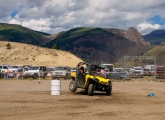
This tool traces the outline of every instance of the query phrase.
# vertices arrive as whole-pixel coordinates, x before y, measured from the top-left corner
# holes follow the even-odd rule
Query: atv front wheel
[[[71,92],[75,92],[77,89],[77,87],[75,81],[71,81],[69,85],[69,89]]]
[[[88,88],[85,89],[85,93],[87,96],[88,92]]]
[[[107,95],[111,95],[112,93],[112,85],[106,92]]]
[[[93,96],[93,84],[90,84],[88,88],[88,94],[89,96]]]

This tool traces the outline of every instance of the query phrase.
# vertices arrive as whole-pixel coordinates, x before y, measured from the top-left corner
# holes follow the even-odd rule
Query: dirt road
[[[0,120],[165,120],[165,82],[155,82],[151,81],[145,82],[113,82],[113,91],[111,96],[108,96],[103,93],[96,92],[93,96],[88,96],[84,94],[84,90],[80,89],[75,93],[71,93],[68,89],[68,87],[70,80],[61,80],[61,95],[59,96],[51,95],[51,80],[42,80],[40,85],[37,80],[0,80]],[[148,97],[148,94],[153,92],[155,93],[155,97]]]

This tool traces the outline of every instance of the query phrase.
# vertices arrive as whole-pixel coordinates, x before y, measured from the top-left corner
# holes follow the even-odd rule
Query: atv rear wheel
[[[88,94],[89,96],[93,96],[93,90],[94,92],[93,88],[93,84],[90,84],[88,88]]]
[[[75,92],[77,89],[77,87],[75,81],[71,81],[69,85],[69,89],[71,92]]]

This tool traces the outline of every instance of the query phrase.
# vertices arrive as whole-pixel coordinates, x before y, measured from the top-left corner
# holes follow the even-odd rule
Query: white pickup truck
[[[34,79],[41,78],[45,79],[45,78],[47,75],[47,70],[45,66],[31,66],[28,71],[27,70],[24,74],[24,78],[33,78]]]
[[[51,74],[52,79],[60,79],[58,78],[70,79],[71,75],[71,72],[69,67],[65,66],[59,66],[55,68],[55,71],[52,71]]]
[[[141,77],[141,79],[144,75],[144,71],[142,67],[140,66],[136,66],[138,67],[134,67],[132,68],[133,72],[132,73],[134,77]]]

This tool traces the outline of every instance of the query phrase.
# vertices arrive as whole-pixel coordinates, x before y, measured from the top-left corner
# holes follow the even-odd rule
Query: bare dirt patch
[[[113,82],[113,93],[111,96],[107,96],[105,93],[97,92],[94,93],[94,96],[89,96],[85,95],[84,90],[80,89],[75,93],[71,93],[68,88],[70,80],[61,80],[61,95],[57,96],[51,94],[51,80],[42,80],[40,85],[37,80],[0,80],[0,120],[15,120],[19,119],[24,120],[72,120],[76,119],[81,120],[101,120],[105,119],[118,120],[137,120],[141,119],[150,120],[163,120],[165,117],[165,88],[164,90],[165,82],[155,82],[151,81],[141,82]],[[154,97],[148,97],[147,95],[152,92],[156,93]]]
[[[14,42],[0,41],[0,64],[18,65],[36,65],[53,66],[65,66],[76,67],[75,65],[82,61],[82,60],[71,53],[67,51],[58,50],[46,48],[36,46],[27,44],[19,43]],[[6,48],[6,44],[7,44],[10,43],[11,47],[11,49],[10,50]]]

